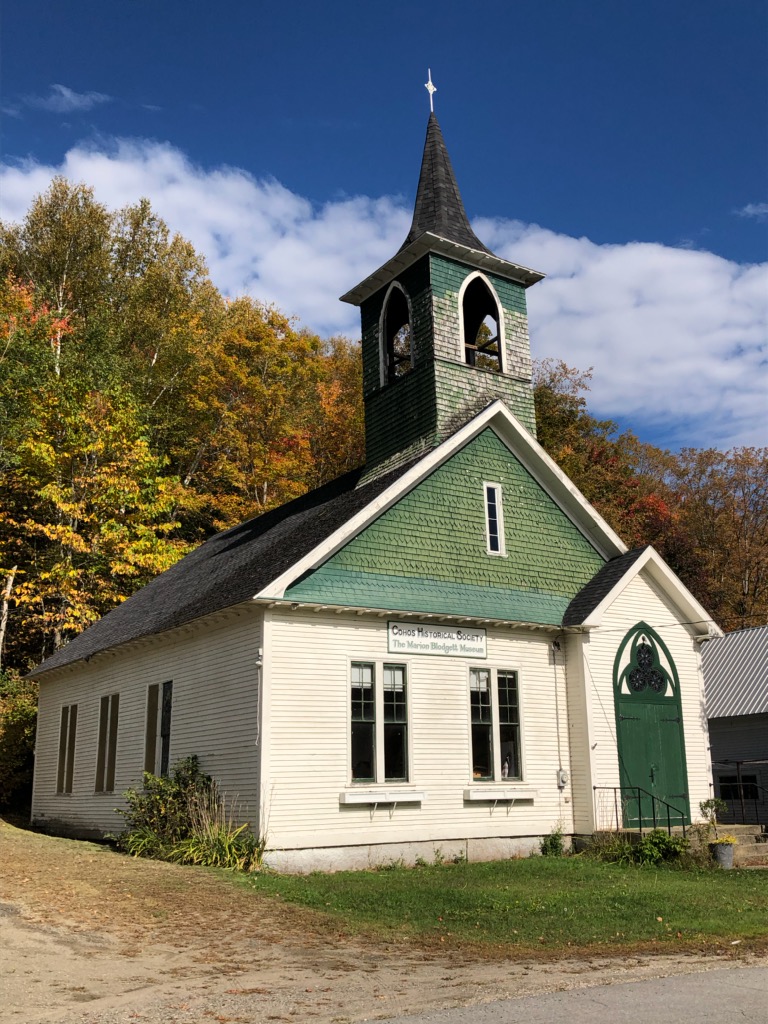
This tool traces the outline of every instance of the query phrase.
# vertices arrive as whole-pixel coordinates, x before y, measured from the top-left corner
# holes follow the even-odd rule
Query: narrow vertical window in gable
[[[505,548],[501,484],[485,482],[484,487],[487,542],[487,550],[489,554],[502,556],[506,554]]]
[[[119,694],[101,697],[98,744],[97,753],[96,792],[105,792],[109,793],[114,792],[116,751],[119,707]]]
[[[57,783],[56,792],[70,794],[73,790],[73,778],[78,706],[75,704],[67,706],[63,706],[61,714],[57,773]]]

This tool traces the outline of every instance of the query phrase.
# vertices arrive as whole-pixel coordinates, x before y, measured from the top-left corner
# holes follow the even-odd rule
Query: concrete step
[[[732,824],[718,823],[717,829],[719,833],[723,834],[727,833],[739,837],[755,837],[764,836],[768,839],[763,826],[751,824]]]
[[[734,866],[740,867],[747,866],[758,866],[763,865],[768,866],[768,845],[764,844],[736,844],[734,848]]]

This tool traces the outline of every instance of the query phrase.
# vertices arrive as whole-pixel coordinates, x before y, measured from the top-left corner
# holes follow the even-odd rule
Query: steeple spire
[[[412,224],[401,250],[427,232],[475,250],[493,255],[480,241],[470,227],[439,124],[435,115],[432,111],[429,119]]]

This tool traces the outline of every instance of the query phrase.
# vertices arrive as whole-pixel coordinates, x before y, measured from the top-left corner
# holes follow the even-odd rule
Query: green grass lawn
[[[248,881],[258,890],[330,915],[338,927],[348,931],[374,931],[383,937],[406,938],[482,947],[548,950],[601,951],[627,946],[671,949],[731,948],[732,942],[752,949],[768,947],[768,871],[704,871],[622,866],[579,858],[535,858],[497,862],[290,876],[264,873]]]

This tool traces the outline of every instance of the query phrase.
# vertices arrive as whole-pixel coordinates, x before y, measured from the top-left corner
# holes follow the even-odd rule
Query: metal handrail
[[[756,782],[742,783],[741,768],[743,764],[761,764],[766,762],[757,760],[753,761],[746,760],[730,761],[725,761],[714,761],[712,766],[729,767],[736,767],[737,778],[739,797],[727,798],[719,797],[729,805],[729,815],[737,819],[736,805],[740,806],[742,823],[746,824],[747,812],[747,805],[753,805],[755,819],[754,824],[763,825],[768,824],[768,811],[766,815],[766,820],[762,821],[758,803],[768,804],[768,789]],[[759,797],[745,798],[744,789],[747,784],[758,791]],[[721,781],[718,779],[718,787]],[[734,824],[738,823],[734,820]]]
[[[652,793],[638,786],[620,786],[616,787],[604,786],[593,786],[594,794],[599,790],[613,792],[617,832],[620,828],[619,821],[618,798],[619,793],[623,797],[624,792],[629,792],[638,799],[638,827],[641,837],[643,832],[642,793],[651,798],[651,813],[654,829],[659,827],[656,809],[657,803],[666,808],[666,824],[668,835],[672,833],[672,826],[671,812],[679,816],[683,837],[686,835],[685,812]]]

